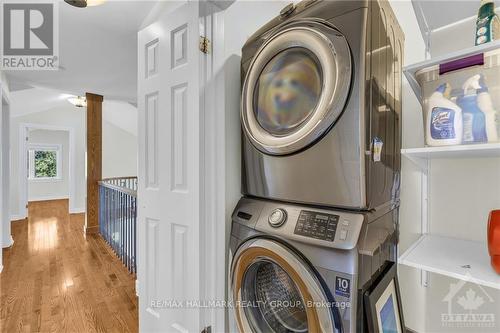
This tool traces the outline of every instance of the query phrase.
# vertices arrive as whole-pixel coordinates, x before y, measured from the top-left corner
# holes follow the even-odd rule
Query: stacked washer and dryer
[[[404,44],[403,33],[387,1],[323,1],[307,0],[284,8],[279,15],[254,34],[243,47],[242,58],[243,85],[241,110],[242,130],[242,184],[244,196],[234,210],[230,243],[229,292],[235,306],[230,318],[240,332],[366,332],[368,328],[363,295],[397,259],[401,132],[401,72]]]

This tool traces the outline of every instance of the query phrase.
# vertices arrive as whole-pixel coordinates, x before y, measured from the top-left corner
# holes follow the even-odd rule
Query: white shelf
[[[425,171],[427,170],[427,164],[428,160],[435,159],[469,158],[477,158],[500,157],[500,143],[491,143],[487,144],[482,144],[460,145],[454,146],[432,147],[405,149],[401,150],[402,155],[409,159]]]
[[[408,266],[452,277],[458,279],[464,280],[492,288],[500,289],[500,275],[496,274],[490,264],[490,257],[488,253],[486,242],[479,242],[463,240],[433,235],[424,235],[403,254],[399,257],[399,263]]]

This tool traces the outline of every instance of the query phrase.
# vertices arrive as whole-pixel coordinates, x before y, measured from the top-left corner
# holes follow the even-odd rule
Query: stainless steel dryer
[[[362,296],[384,272],[384,268],[396,261],[397,230],[396,229],[397,210],[374,213],[355,213],[256,199],[242,198],[234,210],[230,245],[229,297],[234,303],[234,316],[229,317],[235,327],[230,327],[230,332],[313,332],[368,332],[367,321]]]
[[[241,112],[243,134],[243,192],[247,195],[293,202],[360,210],[372,209],[387,204],[394,205],[398,202],[401,137],[401,70],[403,54],[403,34],[388,3],[384,1],[335,1],[321,1],[309,0],[284,8],[280,15],[258,31],[247,41],[242,52],[242,74],[243,80]]]

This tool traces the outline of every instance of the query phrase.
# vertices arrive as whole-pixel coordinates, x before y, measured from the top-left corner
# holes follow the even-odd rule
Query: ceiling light
[[[88,7],[89,5],[89,7],[102,5],[106,0],[86,0],[87,4]]]
[[[65,0],[65,2],[71,5],[79,8],[83,8],[87,7],[96,6],[103,4],[106,0]]]
[[[68,102],[69,102],[75,106],[78,107],[85,107],[87,106],[87,102],[85,97],[79,96],[74,97],[68,98]]]

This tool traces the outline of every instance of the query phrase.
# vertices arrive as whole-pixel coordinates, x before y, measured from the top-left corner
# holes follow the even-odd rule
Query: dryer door
[[[335,322],[334,318],[339,318],[338,309],[333,306],[331,297],[321,284],[321,279],[306,261],[299,256],[290,248],[273,239],[263,238],[253,238],[242,244],[235,253],[231,266],[231,295],[233,302],[236,321],[240,332],[341,332],[340,318]]]
[[[349,47],[346,38],[336,29],[317,22],[307,22],[286,28],[273,36],[259,49],[248,70],[244,83],[242,95],[242,122],[246,134],[255,147],[266,154],[283,155],[294,153],[312,144],[331,128],[344,110],[350,90],[352,73],[352,61]]]

